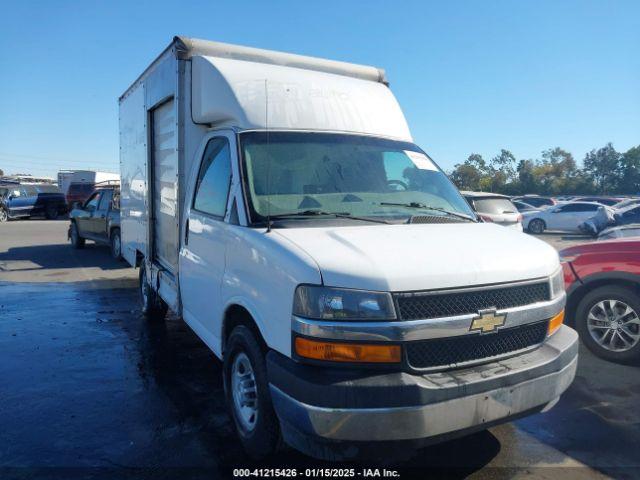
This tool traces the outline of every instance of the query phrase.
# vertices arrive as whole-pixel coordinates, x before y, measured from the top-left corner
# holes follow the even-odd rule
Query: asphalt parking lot
[[[220,363],[180,319],[170,317],[164,324],[148,324],[137,314],[137,272],[110,259],[108,248],[88,243],[84,250],[72,250],[66,240],[67,221],[26,220],[0,224],[0,479],[13,478],[231,478],[233,469],[257,466],[246,459],[233,434],[223,401]],[[640,474],[640,370],[636,367],[615,365],[598,359],[582,348],[577,378],[553,410],[463,438],[420,450],[407,462],[387,467],[398,469],[402,478],[426,478],[425,471],[446,478],[638,478]],[[287,450],[260,467],[323,467],[328,465]],[[545,234],[542,239],[560,248],[585,239]]]

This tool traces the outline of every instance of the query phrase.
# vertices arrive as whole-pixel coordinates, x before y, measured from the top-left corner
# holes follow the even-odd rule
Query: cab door
[[[80,208],[76,210],[75,221],[81,235],[91,238],[95,237],[95,228],[94,224],[96,215],[102,194],[102,191],[97,191],[92,194],[84,205]]]
[[[547,229],[552,230],[565,230],[569,226],[575,223],[575,205],[570,204],[558,207],[549,207],[552,209],[546,219]]]
[[[102,190],[102,194],[98,206],[91,219],[92,224],[91,228],[95,237],[102,241],[108,241],[107,226],[107,220],[111,203],[113,190]]]
[[[221,286],[225,269],[226,248],[230,238],[228,219],[228,207],[232,173],[232,161],[235,161],[236,144],[234,134],[212,133],[201,148],[198,157],[197,168],[192,172],[186,194],[186,219],[183,231],[182,247],[180,251],[180,286],[183,316],[185,320],[200,337],[214,352],[219,353],[222,310],[221,299]]]

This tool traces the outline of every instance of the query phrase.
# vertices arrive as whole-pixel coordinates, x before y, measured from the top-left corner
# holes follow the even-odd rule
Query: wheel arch
[[[255,316],[246,305],[236,302],[234,302],[227,305],[223,315],[221,334],[221,352],[223,357],[228,338],[234,328],[240,325],[248,327],[255,335],[264,353],[269,349],[259,326]]]
[[[581,281],[576,283],[574,287],[567,292],[566,317],[570,326],[575,325],[575,314],[578,306],[583,297],[590,292],[598,288],[605,286],[616,286],[629,288],[635,292],[640,297],[640,274],[635,274],[628,272],[600,272],[581,279]]]

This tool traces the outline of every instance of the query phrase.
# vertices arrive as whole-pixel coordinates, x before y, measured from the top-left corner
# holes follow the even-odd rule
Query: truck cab
[[[28,218],[32,216],[44,216],[48,219],[53,220],[67,212],[66,208],[64,196],[55,185],[45,184],[10,182],[0,182],[0,223],[11,219],[24,218]]]
[[[565,296],[559,257],[552,247],[521,232],[478,221],[476,214],[432,158],[415,144],[382,69],[178,37],[120,98],[123,255],[132,266],[140,268],[141,311],[150,319],[161,320],[169,308],[179,315],[223,362],[225,394],[239,438],[249,454],[259,459],[273,452],[281,439],[304,453],[321,458],[342,459],[408,450],[550,408],[574,378],[577,362],[577,334],[563,323]]]
[[[84,247],[86,240],[91,240],[99,244],[110,245],[112,257],[118,261],[121,257],[120,222],[120,191],[119,182],[109,181],[97,185],[97,187],[83,203],[76,202],[69,215],[70,221],[68,236],[73,248],[79,249]]]

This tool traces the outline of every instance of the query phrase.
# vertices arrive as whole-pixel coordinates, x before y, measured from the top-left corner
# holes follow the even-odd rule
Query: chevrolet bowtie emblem
[[[479,330],[483,333],[491,332],[504,325],[506,320],[506,314],[497,315],[495,310],[485,310],[478,312],[480,316],[472,321],[469,331],[475,331]]]

